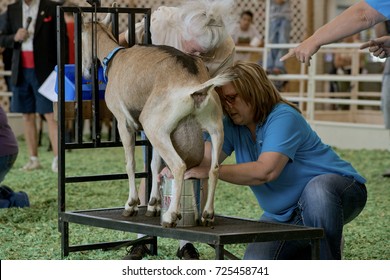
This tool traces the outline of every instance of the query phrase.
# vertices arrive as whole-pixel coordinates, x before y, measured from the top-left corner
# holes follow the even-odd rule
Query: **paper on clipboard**
[[[57,102],[58,100],[58,95],[55,91],[56,80],[57,78],[57,73],[54,71],[51,72],[51,73],[38,90],[40,94],[41,94],[53,102]]]

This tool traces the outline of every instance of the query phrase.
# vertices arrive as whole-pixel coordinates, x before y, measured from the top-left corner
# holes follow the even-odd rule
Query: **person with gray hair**
[[[199,0],[197,1],[192,0],[184,2],[180,5],[176,7],[161,6],[152,13],[150,29],[152,44],[157,45],[167,45],[175,48],[188,54],[200,57],[207,67],[212,78],[225,69],[233,65],[235,50],[235,44],[230,35],[236,21],[236,17],[233,12],[235,2],[232,0]],[[177,255],[180,259],[192,260],[190,259],[199,259],[199,254],[196,248],[189,242],[181,240]],[[141,259],[151,253],[146,245],[135,245],[130,248],[128,253],[124,259],[132,260],[137,259]],[[144,34],[144,22],[142,21],[136,24],[136,43],[142,43]],[[127,45],[129,41],[128,30],[119,35],[119,43],[122,45]],[[145,182],[143,179],[139,187],[140,201],[146,201],[142,197],[145,193]],[[144,236],[139,233],[139,237]]]
[[[232,12],[234,4],[233,0],[218,0],[214,1],[204,0],[198,1],[187,1],[177,7],[172,7],[162,6],[152,13],[150,30],[151,34],[152,44],[157,45],[166,45],[174,47],[186,53],[201,57],[208,68],[211,78],[219,72],[233,64],[233,60],[235,51],[235,45],[233,40],[229,34],[234,25],[236,19]],[[140,44],[143,40],[144,30],[144,22],[136,23],[136,42]],[[123,45],[128,42],[128,30],[120,34],[119,39],[119,43]]]

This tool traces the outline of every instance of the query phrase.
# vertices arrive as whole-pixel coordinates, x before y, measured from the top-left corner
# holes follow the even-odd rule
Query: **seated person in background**
[[[235,44],[239,46],[247,46],[258,47],[263,45],[262,37],[253,24],[253,14],[250,10],[246,10],[241,14],[239,23],[237,23],[231,34]],[[251,60],[251,53],[247,52],[236,52],[235,61],[242,60]]]
[[[0,183],[2,183],[6,176],[13,166],[17,158],[18,152],[18,144],[14,134],[10,126],[9,126],[6,114],[2,107],[0,105]],[[30,206],[29,198],[27,194],[23,191],[15,192],[9,187],[5,185],[0,185],[0,208],[19,207],[26,207]]]
[[[352,71],[354,55],[359,55],[359,70],[358,70],[361,74],[364,68],[365,58],[364,54],[358,54],[350,48],[342,48],[337,51],[333,56],[332,66],[330,70],[329,74],[342,75],[351,75]],[[353,83],[346,81],[330,81],[330,92],[351,92],[354,86],[358,86],[358,83]],[[358,33],[351,36],[344,38],[340,43],[356,43],[360,42],[359,38],[360,34]],[[335,104],[333,107],[338,110],[349,110],[350,106],[342,104]],[[349,98],[347,97],[339,97],[342,98]]]
[[[268,78],[262,67],[255,63],[245,62],[238,62],[223,72],[237,75],[237,79],[221,87],[219,92],[225,113],[224,124],[224,142],[220,159],[222,163],[234,150],[237,164],[221,164],[219,170],[219,179],[240,186],[250,186],[264,212],[259,220],[324,228],[325,235],[320,244],[320,259],[341,259],[341,245],[343,226],[356,218],[363,209],[367,201],[366,181],[348,162],[342,159],[330,146],[323,143],[319,137],[312,129],[296,106],[282,97]],[[309,259],[311,255],[310,240],[278,241],[254,243],[249,244],[244,255],[244,259]],[[207,179],[211,161],[211,143],[209,138],[205,143],[205,153],[202,164],[186,171],[185,178]],[[169,177],[169,171],[166,167],[161,173]]]
[[[333,68],[329,74],[346,75],[350,75],[352,72],[352,62],[353,56],[350,49],[346,48],[347,49],[342,49],[334,54],[333,63]],[[349,82],[337,82],[333,86],[336,88],[331,88],[331,92],[345,92],[351,90],[350,86],[351,86]],[[356,43],[360,42],[359,39],[359,33],[342,39],[342,43]],[[359,62],[359,72],[361,72],[364,62],[364,56],[360,55]]]
[[[10,126],[9,126],[6,114],[2,107],[0,105],[0,183],[3,181],[6,175],[10,170],[16,160],[18,153],[18,144],[14,134]]]

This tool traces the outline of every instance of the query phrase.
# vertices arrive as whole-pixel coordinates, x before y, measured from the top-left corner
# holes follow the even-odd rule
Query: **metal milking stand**
[[[113,127],[111,139],[107,141],[102,141],[100,132],[101,106],[106,104],[99,99],[98,66],[98,60],[96,56],[96,31],[93,35],[93,42],[94,48],[93,52],[92,87],[91,113],[92,127],[92,141],[83,141],[83,126],[84,116],[88,110],[84,105],[82,97],[81,40],[82,13],[91,13],[92,19],[96,22],[98,13],[111,13],[112,19],[114,36],[118,37],[118,13],[127,13],[129,30],[130,46],[135,45],[135,16],[143,13],[145,20],[145,37],[144,44],[150,44],[151,40],[149,32],[151,9],[145,8],[106,8],[100,7],[100,0],[86,0],[93,7],[57,7],[57,35],[58,47],[57,51],[58,99],[57,107],[59,164],[58,181],[58,228],[61,234],[61,257],[68,256],[70,252],[98,249],[107,249],[131,243],[137,243],[137,240],[127,240],[94,244],[69,245],[69,222],[92,226],[96,226],[93,220],[86,221],[72,212],[66,210],[66,189],[68,183],[76,183],[109,180],[128,180],[127,174],[105,174],[82,176],[66,176],[65,170],[66,166],[66,150],[91,149],[117,147],[122,146],[116,126],[116,120],[112,117]],[[66,29],[64,18],[65,11],[74,13],[75,27],[74,31],[75,39],[75,102],[65,102],[65,68],[66,48],[68,47],[65,43]],[[145,146],[147,163],[145,172],[136,172],[136,178],[146,178],[146,199],[148,198],[151,190],[151,174],[150,167],[152,148],[148,140],[136,140],[136,146]],[[71,142],[65,142],[65,122],[70,108],[74,112],[75,128],[75,140]],[[148,240],[142,239],[139,243],[151,243],[152,253],[157,254],[157,237],[149,237]],[[121,227],[114,224],[111,228]],[[104,209],[97,209],[103,212]]]
[[[104,174],[81,176],[69,176],[65,175],[66,149],[74,149],[73,155],[77,153],[77,149],[95,149],[117,147],[122,146],[118,131],[114,128],[110,141],[103,141],[100,136],[99,123],[102,110],[105,105],[104,101],[99,100],[97,73],[97,65],[94,65],[92,85],[92,101],[88,103],[82,100],[81,55],[81,35],[82,13],[111,13],[113,20],[114,36],[118,36],[118,13],[124,13],[128,14],[129,38],[130,47],[135,44],[135,14],[143,14],[145,19],[145,44],[151,43],[149,30],[150,24],[151,9],[133,8],[108,8],[98,7],[99,0],[89,0],[94,7],[57,7],[57,15],[58,67],[57,71],[58,79],[58,130],[59,136],[58,211],[58,228],[61,234],[61,257],[68,256],[70,252],[99,249],[109,249],[136,244],[151,244],[152,254],[157,254],[157,236],[207,243],[215,249],[216,259],[224,259],[225,256],[233,259],[237,257],[225,250],[224,245],[231,244],[261,242],[276,240],[297,240],[310,239],[312,243],[312,259],[319,259],[320,240],[323,236],[323,229],[275,223],[269,223],[216,215],[216,226],[208,227],[174,228],[161,228],[160,217],[145,217],[141,211],[146,211],[145,207],[140,207],[140,213],[130,218],[121,216],[124,207],[98,209],[76,210],[72,211],[66,210],[66,188],[68,183],[96,182],[106,180],[128,180],[127,174]],[[108,229],[139,233],[152,236],[133,240],[122,240],[110,242],[69,245],[69,223]],[[65,43],[65,34],[64,12],[73,12],[75,19],[75,86],[76,100],[71,102],[65,102],[65,51],[68,46]],[[148,140],[138,140],[135,145],[146,146],[146,170],[135,174],[136,178],[145,178],[147,187],[146,199],[148,198],[151,188],[151,176],[150,165],[152,148]],[[65,141],[65,117],[74,119],[76,123],[76,136],[74,141],[70,143]],[[92,140],[84,141],[82,124],[88,112],[90,112],[94,128]]]

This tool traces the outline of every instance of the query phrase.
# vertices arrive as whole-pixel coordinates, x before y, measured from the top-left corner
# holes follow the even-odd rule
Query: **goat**
[[[135,183],[135,163],[134,159],[135,143],[135,132],[143,129],[153,148],[153,154],[151,167],[152,173],[152,189],[146,215],[150,216],[159,215],[161,208],[161,200],[158,188],[157,176],[160,171],[162,158],[171,171],[174,178],[174,186],[173,197],[166,213],[162,216],[161,223],[163,227],[175,227],[177,220],[181,218],[179,210],[181,191],[184,181],[184,174],[187,168],[200,164],[203,157],[204,144],[202,134],[202,128],[210,134],[213,148],[212,155],[212,164],[209,173],[207,200],[201,218],[203,223],[212,223],[214,219],[214,197],[218,176],[218,157],[222,147],[223,136],[222,107],[215,87],[222,86],[234,78],[230,75],[220,75],[210,80],[207,69],[201,59],[186,54],[174,48],[166,46],[138,45],[128,48],[121,48],[109,28],[109,15],[101,22],[84,23],[82,29],[82,72],[87,79],[89,75],[89,69],[92,64],[92,26],[96,25],[97,58],[106,65],[107,85],[105,95],[107,106],[118,121],[118,129],[125,152],[126,166],[129,182],[129,196],[123,212],[123,216],[130,216],[137,215],[140,202]]]

